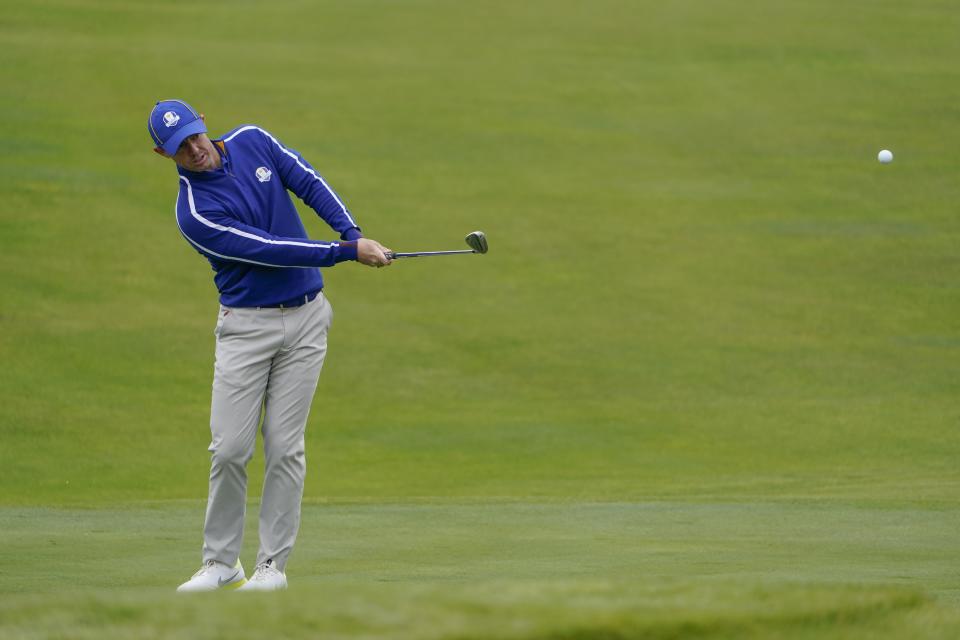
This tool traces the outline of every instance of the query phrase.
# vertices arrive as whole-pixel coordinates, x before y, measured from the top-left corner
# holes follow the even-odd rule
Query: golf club
[[[465,237],[466,244],[471,248],[467,250],[434,251],[426,252],[390,252],[387,256],[391,259],[414,257],[443,255],[466,254],[485,254],[488,250],[488,246],[485,234],[481,231],[473,231]]]

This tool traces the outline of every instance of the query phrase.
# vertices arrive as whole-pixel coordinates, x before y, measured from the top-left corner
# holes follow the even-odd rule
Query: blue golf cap
[[[175,155],[181,143],[188,137],[195,134],[207,132],[204,122],[196,111],[184,101],[174,99],[158,101],[152,110],[148,120],[148,129],[155,145],[163,150],[169,156]]]

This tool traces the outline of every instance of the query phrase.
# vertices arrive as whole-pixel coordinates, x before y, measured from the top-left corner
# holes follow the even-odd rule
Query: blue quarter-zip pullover
[[[340,198],[298,152],[285,147],[267,131],[251,124],[237,128],[213,143],[222,157],[221,167],[212,171],[194,172],[178,166],[180,187],[176,208],[176,219],[181,232],[194,248],[209,260],[215,272],[214,278],[223,306],[244,307],[269,306],[323,289],[323,280],[319,269],[343,261],[357,259],[357,239],[362,237],[360,230]],[[295,194],[341,235],[340,243],[310,240],[287,190]]]

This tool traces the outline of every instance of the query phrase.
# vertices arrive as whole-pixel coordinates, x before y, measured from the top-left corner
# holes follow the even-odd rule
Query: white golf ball
[[[879,152],[878,157],[879,162],[884,164],[889,163],[893,161],[893,155],[891,151],[884,149]]]

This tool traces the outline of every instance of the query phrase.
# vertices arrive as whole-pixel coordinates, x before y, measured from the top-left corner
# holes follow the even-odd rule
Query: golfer
[[[388,248],[361,235],[360,228],[335,192],[299,153],[286,147],[267,131],[252,125],[238,127],[216,141],[208,137],[203,115],[181,100],[165,100],[155,104],[147,124],[157,153],[175,161],[180,180],[175,215],[182,236],[211,263],[221,305],[215,330],[216,346],[211,410],[212,454],[201,569],[177,589],[183,592],[236,588],[243,590],[271,590],[287,588],[285,567],[297,535],[305,473],[304,429],[325,355],[332,310],[324,294],[320,268],[351,260],[375,267],[389,266]],[[247,489],[247,464],[253,455],[258,426],[264,435],[265,475],[259,521],[260,545],[253,574],[248,581],[240,562]],[[340,241],[318,241],[309,239],[288,192],[292,191],[340,235]]]

